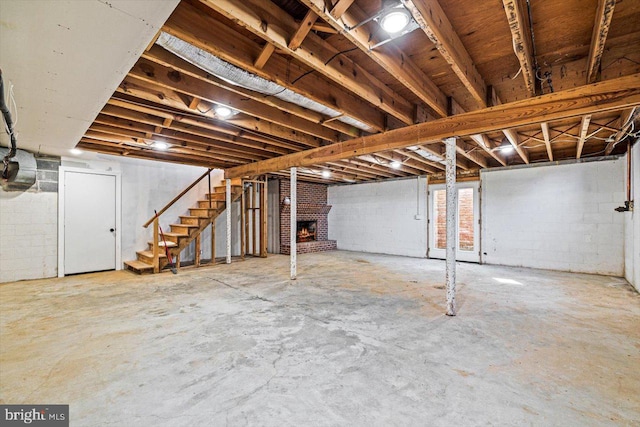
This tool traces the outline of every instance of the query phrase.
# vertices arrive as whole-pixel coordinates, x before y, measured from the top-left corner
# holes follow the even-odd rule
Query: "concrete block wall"
[[[625,261],[625,270],[624,275],[627,281],[640,292],[640,143],[637,143],[633,146],[631,155],[632,159],[631,171],[632,181],[632,192],[631,197],[635,204],[633,211],[624,213],[624,237],[625,245],[624,249]],[[626,156],[625,158],[625,173],[626,171]],[[619,200],[621,206],[624,200]]]
[[[481,173],[482,189],[482,247],[483,261],[488,263],[620,276],[624,275],[624,215],[613,211],[624,199],[624,159],[512,169],[487,170]]]
[[[0,283],[22,280],[53,277],[57,276],[58,178],[58,168],[61,158],[46,156],[36,156],[36,183],[27,190],[13,191],[0,190]]]
[[[338,249],[419,257],[425,257],[427,242],[426,209],[426,178],[413,178],[410,179],[340,186],[330,186],[328,190],[328,203],[333,206],[329,214],[329,238],[337,241]],[[421,219],[416,220],[415,215],[419,213]]]

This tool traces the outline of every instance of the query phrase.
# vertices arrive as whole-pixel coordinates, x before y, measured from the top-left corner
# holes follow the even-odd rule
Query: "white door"
[[[458,231],[456,239],[456,259],[461,261],[480,262],[479,234],[479,208],[480,204],[479,195],[479,181],[465,182],[456,184],[458,195],[458,207],[456,218]],[[429,258],[446,259],[446,186],[442,184],[429,186]]]
[[[64,194],[63,207],[64,215],[63,219],[64,227],[64,274],[73,274],[116,269],[117,249],[116,241],[117,231],[116,227],[117,207],[116,199],[117,191],[117,179],[116,175],[77,171],[61,170],[64,174]]]

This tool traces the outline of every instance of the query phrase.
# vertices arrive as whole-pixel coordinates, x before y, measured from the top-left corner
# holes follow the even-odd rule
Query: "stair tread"
[[[193,224],[175,223],[169,225],[177,227],[194,228],[198,228],[200,226]]]
[[[144,250],[140,251],[135,252],[138,254],[152,258],[153,256],[153,251],[149,250]],[[163,258],[167,256],[166,255],[163,251],[159,252],[159,258]]]
[[[188,234],[183,233],[169,232],[164,232],[165,237],[166,236],[179,237],[187,237],[190,235]]]
[[[130,261],[125,261],[125,264],[132,267],[133,268],[138,270],[153,269],[152,265],[139,260],[132,260]]]
[[[172,247],[176,247],[177,245],[176,243],[169,241],[167,241],[166,244],[167,244],[166,246],[170,248]],[[164,242],[160,241],[162,242],[158,242],[158,246],[160,247],[164,247],[165,246]],[[147,242],[149,245],[153,245],[153,241],[149,241]]]
[[[182,216],[178,216],[182,219],[182,218],[187,219],[201,219],[202,217],[187,215],[180,215]]]

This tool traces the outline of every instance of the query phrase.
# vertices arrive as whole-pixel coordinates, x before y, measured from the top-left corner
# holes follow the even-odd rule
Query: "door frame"
[[[456,261],[464,261],[482,264],[481,241],[481,183],[478,179],[473,181],[468,181],[456,182],[455,186],[456,191],[467,188],[472,188],[475,194],[474,201],[474,250],[477,253],[466,259],[460,259],[461,252],[458,248],[459,244],[459,232],[456,236]],[[433,256],[434,249],[430,246],[435,243],[435,224],[434,211],[435,207],[434,196],[435,191],[446,189],[446,184],[430,184],[428,187],[428,209],[427,213],[428,217],[427,244],[428,258],[435,259],[445,259],[445,256]],[[456,220],[459,229],[459,204],[456,214]],[[446,250],[442,249],[443,253]]]
[[[58,277],[65,277],[65,270],[64,263],[65,257],[65,176],[66,172],[114,176],[116,181],[115,206],[116,211],[115,262],[115,270],[122,270],[121,233],[122,226],[121,209],[121,171],[102,171],[75,167],[59,166],[58,212]]]

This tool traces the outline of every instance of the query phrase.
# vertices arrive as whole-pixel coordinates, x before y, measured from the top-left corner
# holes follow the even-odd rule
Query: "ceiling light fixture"
[[[215,107],[214,111],[215,111],[216,116],[223,119],[227,118],[231,116],[233,112],[230,108],[222,105],[220,105]]]
[[[161,141],[156,141],[152,144],[152,148],[153,148],[160,151],[164,151],[168,149],[170,145],[165,142]]]
[[[82,150],[81,150],[77,148],[73,148],[69,150],[71,154],[76,155],[81,155],[83,153]]]
[[[506,154],[510,153],[514,151],[514,147],[511,145],[504,145],[500,147],[500,151]]]
[[[330,178],[331,176],[331,172],[328,170],[323,170],[322,173],[322,177],[325,178]]]
[[[408,10],[401,6],[392,9],[385,13],[380,19],[380,25],[387,33],[391,34],[395,34],[401,32],[411,21],[411,16]]]
[[[398,169],[402,166],[402,162],[398,161],[392,161],[390,165],[392,169]]]

